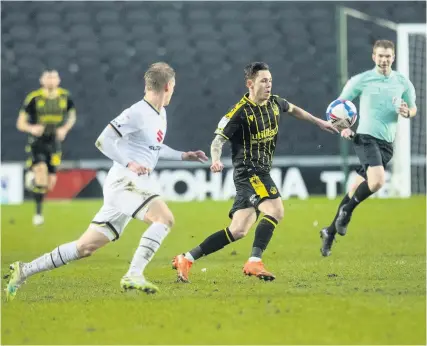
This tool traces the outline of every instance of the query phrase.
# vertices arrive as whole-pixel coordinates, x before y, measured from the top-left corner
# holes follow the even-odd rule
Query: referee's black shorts
[[[393,156],[393,144],[384,140],[382,140],[366,134],[356,134],[353,141],[354,145],[354,149],[359,159],[361,166],[357,171],[358,174],[367,180],[367,170],[369,166],[373,167],[382,165],[384,169]]]

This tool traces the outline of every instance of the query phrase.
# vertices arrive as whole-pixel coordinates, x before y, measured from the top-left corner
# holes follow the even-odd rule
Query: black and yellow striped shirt
[[[45,126],[45,130],[42,136],[37,138],[29,135],[29,142],[31,143],[36,141],[51,142],[56,140],[56,129],[61,126],[66,122],[69,111],[75,108],[74,103],[70,97],[69,93],[66,89],[58,88],[58,96],[54,98],[48,98],[43,89],[42,88],[31,92],[27,95],[21,108],[21,111],[25,112],[28,116],[28,122],[31,124],[40,124]]]
[[[279,121],[281,114],[289,110],[289,103],[284,99],[276,95],[271,96],[265,105],[260,106],[251,101],[246,94],[221,120],[215,133],[231,141],[232,157],[233,167],[239,172],[255,173],[267,173],[271,170],[273,156],[275,151],[277,138],[279,127]]]

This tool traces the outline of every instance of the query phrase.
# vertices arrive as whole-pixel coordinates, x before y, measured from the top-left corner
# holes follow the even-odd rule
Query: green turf
[[[209,234],[224,227],[228,221],[226,216],[231,202],[169,203],[177,224],[145,273],[162,291],[156,296],[120,293],[119,282],[127,268],[145,225],[133,220],[121,240],[106,247],[92,257],[51,272],[32,277],[22,288],[13,302],[6,303],[2,296],[2,344],[426,344],[425,198],[418,197],[407,200],[370,200],[360,206],[354,215],[348,234],[334,245],[332,257],[320,257],[319,227],[330,221],[338,202],[319,199],[285,201],[285,219],[276,230],[264,259],[268,269],[277,275],[276,281],[266,283],[242,275],[242,267],[249,254],[254,234],[198,262],[192,267],[191,284],[177,284],[170,263],[173,256],[198,244]],[[49,203],[45,206],[46,225],[37,229],[31,226],[33,204],[16,207],[6,206],[2,208],[2,273],[7,272],[8,263],[18,260],[28,261],[60,244],[77,239],[100,206],[100,201]]]

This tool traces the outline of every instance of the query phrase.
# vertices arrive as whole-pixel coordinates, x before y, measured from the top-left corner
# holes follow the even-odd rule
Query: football
[[[326,119],[333,124],[334,127],[341,131],[352,126],[356,122],[357,118],[357,111],[356,107],[352,102],[347,100],[337,99],[330,103],[326,111]]]

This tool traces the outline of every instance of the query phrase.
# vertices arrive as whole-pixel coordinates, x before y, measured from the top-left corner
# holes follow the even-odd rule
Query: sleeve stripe
[[[247,101],[243,98],[240,102],[235,105],[225,116],[226,117],[230,119],[245,105]]]
[[[221,136],[228,140],[230,139],[225,135],[221,133],[217,133],[216,131],[216,134]]]
[[[119,130],[110,122],[109,124],[115,131],[120,137],[123,137]]]
[[[36,90],[29,93],[26,97],[24,101],[24,106],[27,106],[32,100],[33,99],[36,97],[41,95],[41,93],[40,89],[38,90]]]

